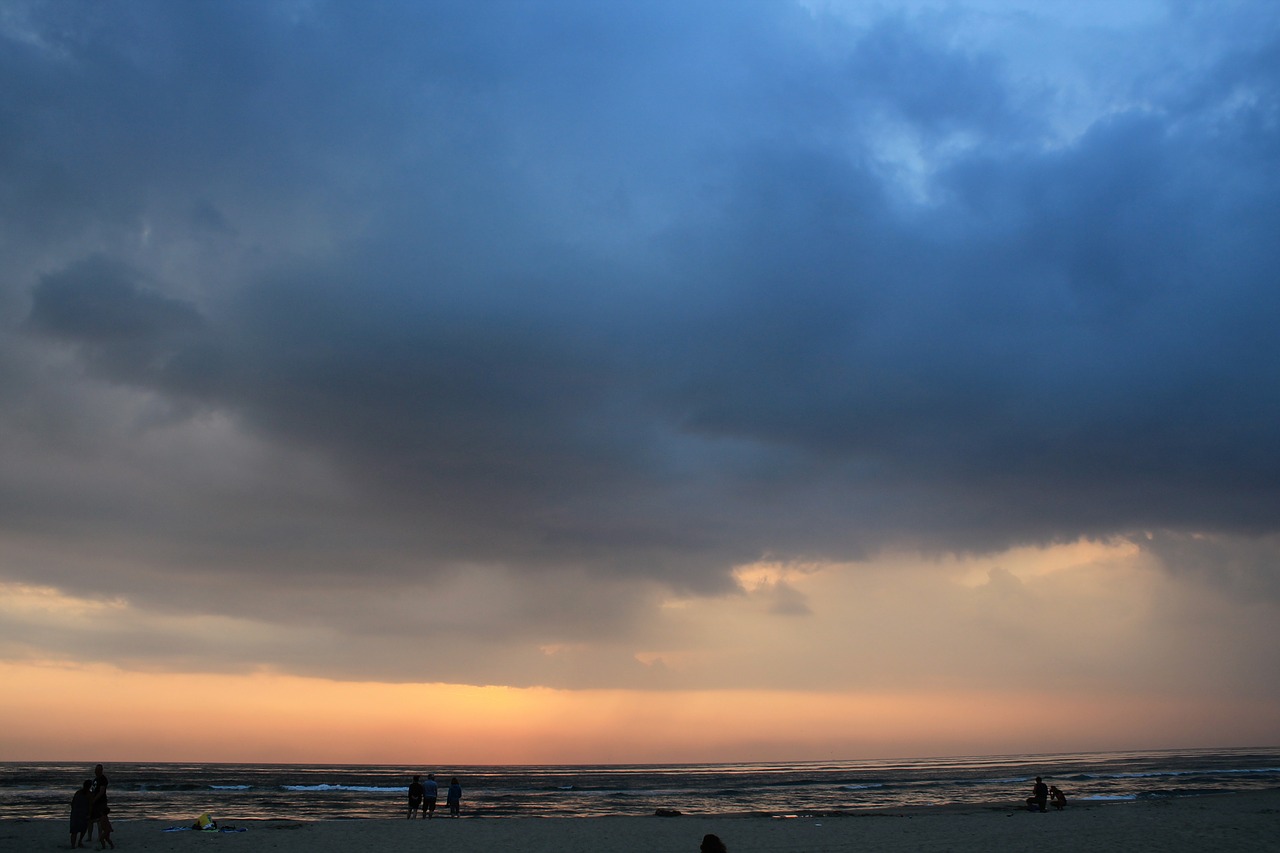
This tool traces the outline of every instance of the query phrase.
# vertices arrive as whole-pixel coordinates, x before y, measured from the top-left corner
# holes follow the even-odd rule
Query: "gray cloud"
[[[967,552],[1148,530],[1274,534],[1280,507],[1277,299],[1277,24],[1260,3],[1210,17],[1182,7],[1136,69],[1089,57],[1100,98],[1081,136],[1057,135],[1067,87],[1021,76],[996,45],[967,48],[945,16],[913,15],[856,24],[786,6],[563,4],[293,5],[129,6],[127,15],[32,2],[0,23],[0,207],[8,259],[0,272],[4,356],[0,528],[48,554],[10,569],[15,578],[123,590],[158,607],[193,598],[214,612],[271,613],[299,584],[379,597],[411,578],[446,577],[468,565],[593,586],[591,608],[623,588],[636,598],[581,628],[556,608],[516,608],[495,619],[533,641],[556,642],[627,624],[655,602],[632,584],[706,593],[732,591],[731,566],[765,556],[857,559],[888,545]],[[1208,38],[1185,63],[1187,32],[1237,32],[1253,34],[1241,49],[1223,54]],[[284,621],[341,619],[322,601]],[[211,576],[263,593],[238,603]],[[79,576],[106,551],[114,567]],[[477,614],[475,636],[496,629]],[[409,615],[388,632],[415,630]]]

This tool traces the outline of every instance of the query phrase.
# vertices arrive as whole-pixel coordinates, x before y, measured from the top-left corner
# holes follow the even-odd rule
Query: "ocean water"
[[[457,776],[464,788],[463,817],[652,815],[657,809],[675,809],[687,814],[825,816],[871,809],[969,804],[1015,807],[1028,796],[1036,774],[1062,789],[1069,800],[1116,801],[1280,788],[1280,748],[1107,753],[830,762],[661,765],[540,766],[471,766],[449,767],[149,763],[107,764],[112,812],[119,819],[156,819],[189,822],[205,811],[223,823],[247,819],[344,819],[400,817],[405,813],[408,783],[413,774],[433,772],[442,783],[439,816],[444,810],[444,791],[451,776]],[[72,793],[93,772],[90,764],[0,762],[0,819],[66,818]]]

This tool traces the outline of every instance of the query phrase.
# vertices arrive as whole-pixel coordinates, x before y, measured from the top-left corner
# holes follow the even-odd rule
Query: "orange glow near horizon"
[[[106,667],[0,664],[6,690],[0,702],[0,753],[8,760],[152,761],[417,764],[656,763],[731,761],[796,761],[1201,746],[1260,745],[1280,709],[1274,701],[1251,705],[1165,697],[1093,698],[1004,693],[824,694],[771,691],[575,691],[446,685],[350,683],[276,675],[191,675],[126,672]],[[1236,720],[1231,743],[1203,740],[1224,715]]]

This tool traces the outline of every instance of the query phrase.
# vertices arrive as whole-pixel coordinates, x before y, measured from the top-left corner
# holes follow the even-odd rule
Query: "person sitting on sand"
[[[1066,804],[1066,799],[1063,793],[1055,786],[1050,786],[1049,791],[1049,797],[1052,804],[1056,810],[1063,810]]]
[[[70,824],[70,848],[75,849],[83,846],[84,837],[89,827],[91,803],[91,796],[92,780],[85,780],[80,788],[74,793],[71,801]]]
[[[1047,812],[1048,786],[1042,781],[1041,777],[1037,776],[1033,790],[1032,796],[1027,798],[1026,802],[1028,811],[1032,811]]]
[[[408,788],[408,811],[407,818],[412,819],[422,804],[423,798],[425,794],[425,789],[420,780],[420,775],[414,775],[412,780]]]
[[[727,847],[721,839],[716,835],[707,833],[704,837],[700,846],[700,853],[727,853]]]

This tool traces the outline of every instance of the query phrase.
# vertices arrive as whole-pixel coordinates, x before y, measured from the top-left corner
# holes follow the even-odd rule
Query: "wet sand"
[[[901,809],[819,818],[704,817],[498,818],[470,817],[431,820],[239,821],[216,815],[220,823],[247,829],[240,833],[164,832],[174,822],[116,820],[114,841],[120,851],[279,851],[283,853],[346,853],[369,850],[430,849],[447,853],[518,851],[525,853],[696,853],[704,833],[719,834],[732,853],[821,853],[825,851],[882,851],[886,853],[1024,851],[1063,853],[1070,851],[1163,851],[1167,853],[1198,853],[1202,851],[1280,851],[1280,790],[1262,792],[1107,804],[1075,803],[1062,812],[1030,813],[1003,805]],[[68,849],[68,822],[48,820],[0,821],[0,850],[17,852]]]

